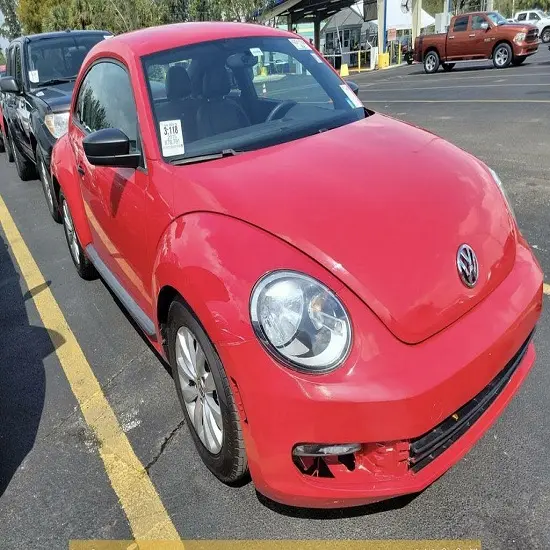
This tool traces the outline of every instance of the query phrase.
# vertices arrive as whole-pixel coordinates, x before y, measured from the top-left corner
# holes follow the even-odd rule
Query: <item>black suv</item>
[[[24,181],[35,178],[37,170],[43,186],[47,203],[53,218],[57,221],[61,219],[57,197],[50,175],[51,152],[55,143],[67,130],[70,106],[74,84],[83,61],[90,49],[96,44],[113,35],[106,31],[65,31],[20,37],[11,42],[6,52],[7,62],[6,75],[0,81],[0,89],[3,93],[2,109],[7,143],[8,158],[15,161],[19,176]]]

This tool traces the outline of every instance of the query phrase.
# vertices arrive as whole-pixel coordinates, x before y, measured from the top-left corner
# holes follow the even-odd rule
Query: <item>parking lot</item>
[[[0,219],[4,225],[0,250],[0,514],[0,548],[42,547],[63,549],[71,539],[132,539],[124,503],[141,497],[137,492],[120,504],[106,469],[114,458],[107,456],[78,406],[88,384],[98,381],[121,429],[152,482],[153,495],[143,500],[161,507],[151,511],[146,504],[141,513],[168,517],[182,539],[481,539],[484,549],[545,549],[550,547],[550,402],[547,391],[550,386],[550,314],[545,310],[535,338],[538,357],[535,369],[500,419],[464,459],[419,496],[361,508],[328,511],[295,509],[272,503],[256,493],[251,483],[229,488],[216,480],[200,462],[186,427],[170,374],[101,281],[86,282],[78,277],[69,256],[62,228],[51,220],[39,181],[21,182],[5,154],[0,156]],[[550,51],[545,47],[519,67],[496,71],[489,63],[459,65],[450,73],[425,74],[419,64],[349,77],[360,85],[360,97],[367,107],[428,129],[477,156],[498,172],[510,195],[521,229],[533,247],[545,273],[550,273]],[[346,165],[341,165],[342,181],[346,181]],[[81,367],[87,360],[93,376]],[[400,162],[397,142],[395,163]],[[386,178],[393,177],[389,164]]]

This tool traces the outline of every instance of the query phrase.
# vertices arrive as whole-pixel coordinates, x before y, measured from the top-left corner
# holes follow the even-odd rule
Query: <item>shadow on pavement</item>
[[[43,359],[55,351],[52,339],[59,347],[64,341],[59,333],[51,334],[44,328],[31,325],[25,307],[25,302],[48,287],[49,283],[23,293],[19,282],[21,276],[16,272],[5,241],[0,236],[0,495],[2,495],[19,467],[34,445],[43,409],[46,383]]]
[[[382,501],[374,504],[344,508],[327,509],[299,508],[278,503],[256,492],[259,502],[272,511],[285,516],[300,519],[329,520],[333,520],[366,516],[403,508],[413,501],[420,493],[411,494]]]

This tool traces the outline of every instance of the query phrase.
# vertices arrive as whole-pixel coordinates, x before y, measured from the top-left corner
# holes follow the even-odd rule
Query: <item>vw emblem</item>
[[[476,255],[471,247],[466,244],[464,244],[459,247],[457,255],[457,267],[459,275],[464,285],[470,288],[474,287],[477,282],[479,274],[479,268]]]

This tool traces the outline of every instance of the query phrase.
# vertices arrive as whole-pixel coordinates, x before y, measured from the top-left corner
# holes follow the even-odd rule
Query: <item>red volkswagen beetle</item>
[[[308,43],[295,35],[259,25],[204,23],[154,28],[112,38],[93,47],[76,82],[68,134],[57,143],[51,166],[59,191],[66,237],[77,272],[86,279],[101,275],[155,347],[171,365],[177,392],[198,453],[208,468],[223,482],[235,482],[249,471],[258,490],[272,499],[297,506],[328,507],[357,505],[422,490],[459,460],[501,413],[525,379],[536,357],[531,339],[542,305],[542,273],[517,225],[498,176],[477,159],[432,134],[365,109],[354,93]]]

